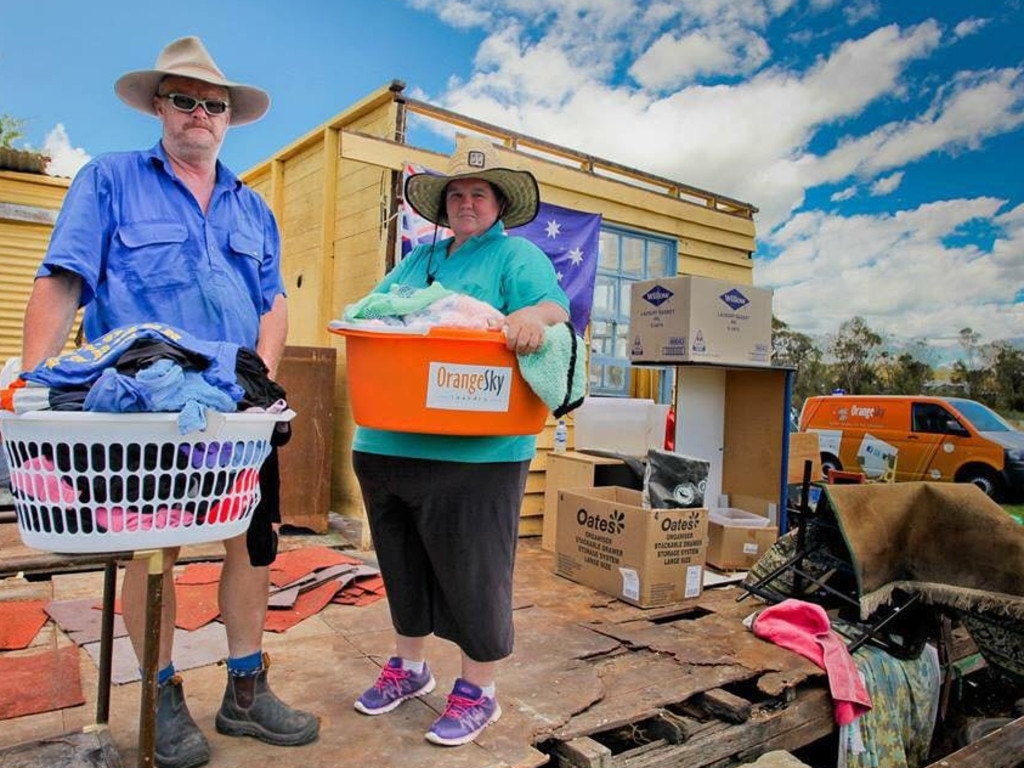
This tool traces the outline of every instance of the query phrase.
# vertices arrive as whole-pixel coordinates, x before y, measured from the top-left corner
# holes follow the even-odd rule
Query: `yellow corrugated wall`
[[[48,245],[54,220],[66,193],[70,180],[37,174],[0,170],[0,365],[12,357],[20,355],[23,315],[35,273]]]
[[[49,241],[51,227],[47,225],[16,222],[0,219],[0,362],[20,354],[22,321],[26,304],[36,270]]]

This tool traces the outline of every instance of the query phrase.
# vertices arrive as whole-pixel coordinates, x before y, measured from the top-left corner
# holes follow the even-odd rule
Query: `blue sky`
[[[797,330],[825,338],[855,314],[894,343],[921,340],[956,353],[960,328],[972,327],[984,342],[1024,337],[1024,61],[1022,0],[509,0],[222,0],[148,4],[123,0],[3,0],[0,28],[0,112],[27,120],[26,144],[54,155],[53,167],[70,174],[84,159],[106,151],[148,146],[157,139],[157,122],[120,104],[111,86],[123,72],[151,67],[162,45],[183,34],[199,34],[227,76],[268,89],[274,102],[266,119],[230,132],[221,157],[238,172],[247,169],[392,79],[404,80],[408,94],[504,127],[753,203],[760,209],[754,283],[775,289],[774,313]]]

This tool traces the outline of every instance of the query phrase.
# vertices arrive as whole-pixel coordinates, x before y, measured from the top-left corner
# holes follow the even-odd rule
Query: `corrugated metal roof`
[[[25,150],[19,150],[8,147],[0,147],[0,170],[4,170],[31,173],[45,174],[47,165],[50,159],[48,156],[37,152]]]

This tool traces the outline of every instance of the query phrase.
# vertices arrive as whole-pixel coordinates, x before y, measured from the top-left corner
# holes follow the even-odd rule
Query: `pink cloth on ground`
[[[843,639],[832,629],[826,612],[821,606],[796,599],[787,599],[762,611],[754,620],[752,630],[756,636],[798,653],[825,670],[834,702],[836,722],[842,726],[849,724],[871,709],[872,702]]]
[[[153,514],[139,513],[138,511],[121,507],[97,507],[94,512],[94,520],[101,529],[117,533],[128,531],[150,530],[191,525],[194,518],[192,514],[179,509],[162,506]]]
[[[12,487],[24,493],[34,500],[49,503],[67,506],[75,503],[79,499],[75,488],[58,476],[51,460],[42,456],[23,461],[18,467],[11,470],[10,480]]]

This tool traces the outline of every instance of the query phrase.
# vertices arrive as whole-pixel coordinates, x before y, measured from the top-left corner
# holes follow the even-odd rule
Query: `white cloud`
[[[870,188],[870,194],[873,196],[884,196],[890,194],[898,188],[902,182],[905,173],[901,171],[889,175],[879,179],[872,184]]]
[[[853,25],[866,20],[879,16],[880,8],[877,0],[859,0],[856,2],[851,2],[843,8],[843,15],[848,24]]]
[[[762,231],[772,229],[802,203],[806,188],[847,177],[856,171],[862,155],[831,170],[803,149],[819,129],[855,116],[871,103],[897,92],[904,67],[925,56],[939,44],[940,31],[933,22],[904,30],[889,26],[845,43],[806,72],[792,72],[771,66],[732,86],[691,85],[665,96],[608,84],[602,75],[615,63],[581,66],[578,61],[603,49],[598,39],[581,54],[571,46],[546,37],[533,44],[524,40],[522,29],[511,24],[481,47],[478,71],[466,82],[455,83],[439,101],[455,111],[697,186],[756,203],[761,211],[757,221]]]
[[[936,151],[954,152],[979,147],[985,139],[1014,130],[1024,122],[1024,69],[1005,69],[978,73],[961,73],[948,86],[941,88],[930,108],[916,119],[881,125],[869,133],[842,141],[832,152],[821,158],[819,182],[854,174],[869,176],[908,164]]]
[[[454,110],[517,131],[756,204],[759,241],[772,260],[758,256],[755,281],[778,287],[777,302],[794,328],[827,332],[858,312],[881,326],[877,330],[915,337],[949,326],[953,335],[968,323],[993,339],[1002,337],[1008,311],[1022,311],[1012,292],[1024,279],[1024,212],[993,195],[929,201],[907,191],[902,182],[911,167],[941,153],[954,163],[1024,125],[1024,65],[965,70],[937,77],[929,59],[984,31],[988,19],[966,18],[951,28],[927,17],[912,25],[873,24],[883,10],[878,0],[685,0],[416,0],[419,7],[476,21],[487,37],[478,50],[473,74],[426,98]],[[845,202],[861,202],[861,191],[878,198],[901,188],[906,209],[865,217],[842,212]],[[990,247],[969,246],[963,227],[989,228],[999,233]],[[800,210],[824,187],[834,189],[827,204],[838,211]],[[815,13],[840,13],[849,27],[817,25]],[[776,23],[784,13],[800,14],[799,26],[782,33]],[[808,60],[800,46],[820,46],[823,39],[835,43],[816,58]],[[943,280],[970,269],[971,280]]]
[[[977,33],[986,26],[992,20],[988,19],[970,18],[959,23],[954,27],[953,32],[954,37],[961,39]]]
[[[757,33],[737,27],[695,30],[679,38],[670,33],[662,36],[636,60],[629,72],[644,88],[658,91],[676,88],[701,76],[714,74],[731,76],[748,74],[757,71],[770,55],[767,42]]]
[[[72,147],[64,125],[59,124],[45,136],[42,152],[51,158],[46,169],[49,176],[74,177],[80,168],[90,160],[91,156],[82,148]]]
[[[434,2],[434,0],[410,0],[410,6],[422,10],[433,10],[441,20],[450,25],[459,28],[470,28],[483,25],[489,20],[490,16],[485,10],[478,8],[476,3],[470,1],[456,0],[446,0],[442,2]]]
[[[1024,209],[1020,207],[999,215],[1003,200],[986,197],[933,202],[913,209],[877,215],[842,216],[815,212],[797,214],[765,242],[779,254],[771,260],[759,259],[756,266],[757,283],[775,287],[774,311],[782,320],[808,334],[833,333],[842,321],[861,314],[875,331],[902,338],[954,339],[960,328],[969,325],[990,341],[1007,336],[1007,311],[1021,312],[1024,308],[1012,309],[1016,291],[1024,279]],[[990,250],[955,243],[963,227],[981,222],[995,227],[999,234]],[[948,276],[969,274],[971,280],[952,280]]]

